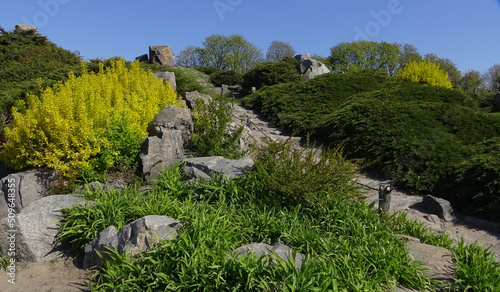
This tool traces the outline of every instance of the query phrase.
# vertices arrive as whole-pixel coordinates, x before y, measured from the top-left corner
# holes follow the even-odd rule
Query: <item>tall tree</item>
[[[488,90],[489,89],[493,91],[499,91],[500,93],[500,64],[496,64],[489,68],[487,74],[486,72],[486,77],[488,86]]]
[[[422,57],[418,50],[414,45],[410,44],[402,44],[400,45],[399,46],[401,51],[399,61],[399,65],[398,69],[402,69],[405,65],[413,61],[418,62],[422,61]]]
[[[485,82],[485,77],[478,71],[474,70],[470,70],[465,73],[461,79],[461,86],[466,93],[473,94],[477,94],[480,88],[481,89],[482,88]]]
[[[285,42],[274,40],[270,45],[266,54],[266,61],[269,62],[276,62],[282,60],[285,56],[294,57],[296,53],[295,49],[287,42]]]
[[[393,76],[396,74],[398,67],[400,54],[401,52],[398,44],[392,44],[385,42],[380,43],[372,41],[358,41],[350,43],[343,42],[334,47],[331,48],[331,52],[330,59],[333,69],[339,69],[344,71],[360,69],[372,69],[379,70]]]
[[[429,53],[424,56],[424,60],[426,60],[439,64],[440,68],[444,70],[448,73],[448,77],[451,82],[453,86],[453,88],[460,88],[460,86],[462,74],[451,60],[445,58],[441,58],[437,56],[437,55],[433,53]]]
[[[178,66],[191,67],[195,67],[200,65],[200,57],[198,52],[200,48],[191,45],[180,51],[176,58],[176,62]]]
[[[261,62],[263,58],[262,51],[252,43],[243,38],[243,36],[236,34],[228,36],[218,35],[212,35],[206,38],[202,44],[203,46],[197,50],[200,57],[200,60],[203,66],[208,66],[223,70],[232,70],[241,73],[246,71],[255,65]]]

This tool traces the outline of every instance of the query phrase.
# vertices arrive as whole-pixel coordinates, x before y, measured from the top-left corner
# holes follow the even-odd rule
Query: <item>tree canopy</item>
[[[294,57],[296,53],[295,49],[287,42],[285,42],[274,40],[270,45],[266,54],[266,61],[269,62],[276,62],[281,60],[285,57]]]

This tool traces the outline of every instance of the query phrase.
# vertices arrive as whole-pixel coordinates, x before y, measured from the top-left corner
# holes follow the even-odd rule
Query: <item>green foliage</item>
[[[242,77],[242,75],[234,71],[230,70],[226,71],[220,71],[210,74],[210,80],[214,86],[219,87],[223,85],[239,85],[241,81]]]
[[[448,74],[448,78],[455,89],[459,89],[461,88],[461,84],[462,74],[451,60],[445,58],[441,58],[432,53],[428,54],[426,54],[423,59],[427,61],[430,61],[439,65],[439,68],[444,71]]]
[[[328,121],[325,117],[341,106],[353,95],[357,93],[376,90],[381,88],[385,80],[376,78],[362,74],[324,74],[307,81],[295,83],[280,84],[264,88],[244,98],[243,103],[258,110],[271,119],[274,124],[278,126],[286,126],[299,135],[312,134],[315,130]]]
[[[146,196],[137,195],[137,190],[131,189],[124,192],[90,193],[85,197],[94,200],[93,206],[77,206],[71,209],[63,209],[64,220],[60,225],[58,241],[71,245],[80,250],[102,230],[111,224],[119,229],[126,224],[146,215],[166,215],[180,220],[185,225],[175,240],[162,242],[158,247],[136,258],[112,252],[97,276],[93,289],[101,291],[162,291],[166,290],[189,291],[259,291],[265,290],[286,291],[385,291],[397,284],[420,290],[431,288],[431,282],[422,275],[421,269],[415,261],[409,261],[402,241],[389,229],[390,221],[382,220],[370,206],[352,201],[347,202],[335,201],[318,208],[291,207],[287,208],[268,206],[262,203],[261,198],[270,197],[271,193],[255,193],[256,188],[247,187],[262,181],[260,176],[231,180],[214,177],[206,181],[184,184],[178,166],[164,172],[151,192]],[[253,242],[273,243],[280,241],[306,256],[301,269],[295,269],[294,262],[283,261],[273,255],[277,265],[269,265],[270,257],[257,258],[251,254],[244,256],[233,255],[231,251],[239,246]]]
[[[500,116],[478,111],[475,100],[460,91],[408,82],[402,82],[378,75],[364,74],[327,74],[302,83],[270,86],[244,98],[243,102],[247,105],[261,110],[274,124],[287,127],[297,135],[311,134],[312,139],[328,145],[337,145],[345,141],[345,153],[349,158],[364,159],[363,166],[385,173],[412,190],[444,196],[453,201],[474,201],[474,211],[479,215],[492,217],[492,204],[500,197],[494,189],[498,172],[497,159],[485,153],[497,153],[492,149],[482,152],[471,147],[492,137],[500,137]],[[492,182],[491,187],[485,188],[480,185],[489,185],[486,181]],[[482,195],[476,196],[481,186]],[[478,182],[467,181],[466,177]],[[463,172],[468,175],[459,176]]]
[[[248,70],[255,65],[261,62],[263,58],[261,50],[252,43],[245,39],[241,35],[235,34],[228,36],[214,34],[206,38],[201,47],[196,49],[196,53],[199,57],[201,66],[208,66],[223,70],[232,70],[241,74]]]
[[[88,167],[80,170],[79,173],[81,179],[85,181],[94,181],[96,177],[105,177],[109,169],[118,169],[121,171],[128,171],[132,173],[135,173],[139,166],[139,155],[142,142],[142,138],[139,133],[131,131],[130,127],[130,123],[125,117],[120,120],[111,122],[111,127],[104,132],[103,137],[109,142],[108,147],[104,148],[98,155],[90,159]]]
[[[454,254],[457,265],[457,270],[455,276],[455,283],[450,287],[450,291],[484,292],[497,292],[500,286],[500,263],[496,260],[495,255],[484,247],[476,245],[465,245],[463,238],[452,250]]]
[[[421,62],[411,62],[406,65],[403,69],[399,70],[396,76],[397,80],[405,80],[409,81],[414,82],[447,88],[453,88],[452,83],[448,79],[448,73],[440,69],[440,67],[438,64],[431,61],[426,60]]]
[[[344,71],[348,71],[354,69],[373,69],[382,71],[392,76],[396,73],[399,66],[401,52],[400,47],[397,43],[392,44],[384,42],[379,43],[372,41],[354,41],[356,42],[349,43],[343,42],[331,48],[330,62],[334,69],[339,69]]]
[[[237,144],[243,130],[243,126],[231,132],[229,127],[231,122],[231,117],[233,109],[233,103],[225,96],[219,96],[215,95],[207,104],[201,99],[196,100],[196,108],[193,115],[194,121],[194,133],[192,137],[193,145],[193,150],[197,156],[223,156],[227,158],[239,158],[243,154],[237,150]]]
[[[353,181],[356,167],[342,156],[342,148],[320,150],[319,148],[309,147],[296,150],[292,143],[274,142],[256,151],[255,158],[255,167],[248,175],[254,175],[260,178],[264,188],[268,190],[274,200],[280,205],[291,206],[299,205],[306,206],[312,206],[330,203],[334,200],[346,200],[358,197]]]
[[[455,169],[455,174],[456,182],[451,182],[447,189],[443,190],[451,197],[467,206],[468,209],[480,215],[488,217],[495,220],[500,221],[500,215],[497,208],[500,204],[500,137],[497,137],[487,140],[471,147],[468,151],[468,158],[460,163]]]
[[[59,81],[68,79],[68,73],[71,72],[75,73],[80,71],[80,59],[76,54],[63,49],[48,41],[46,37],[39,34],[32,30],[28,31],[24,31],[10,32],[2,30],[0,36],[0,113],[4,113],[9,110],[21,100],[25,100],[28,94],[39,94],[40,90],[37,80],[40,78],[43,87],[51,86]]]
[[[214,67],[206,66],[204,67],[196,67],[196,71],[197,70],[207,75],[210,75],[214,73],[223,71]]]
[[[53,168],[63,176],[75,178],[76,170],[89,167],[89,158],[99,154],[111,145],[107,135],[113,121],[118,121],[125,117],[129,122],[130,131],[145,137],[148,124],[160,109],[169,104],[179,104],[179,100],[169,83],[165,84],[151,73],[140,68],[137,62],[132,64],[130,70],[125,67],[125,62],[122,60],[112,64],[110,68],[104,70],[103,66],[98,74],[88,73],[84,67],[81,78],[70,75],[68,82],[58,84],[54,89],[48,88],[43,91],[41,97],[30,95],[26,107],[23,102],[19,108],[14,109],[12,126],[4,130],[8,140],[1,154],[3,160],[10,168],[21,169],[31,166]]]
[[[263,87],[282,83],[295,82],[299,82],[303,79],[297,70],[298,62],[292,58],[285,58],[284,60],[277,62],[267,62],[259,64],[254,67],[245,74],[243,75],[242,88],[243,93],[248,94],[252,93],[251,88],[261,89]]]

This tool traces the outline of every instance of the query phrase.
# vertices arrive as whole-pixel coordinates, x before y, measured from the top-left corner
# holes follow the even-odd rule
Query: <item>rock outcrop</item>
[[[203,157],[184,159],[181,161],[185,164],[183,170],[185,174],[188,178],[205,179],[209,178],[212,174],[225,174],[229,178],[233,178],[244,175],[246,170],[252,167],[254,163],[250,157],[245,157],[241,159],[237,160],[226,159],[220,156],[215,156],[211,157]]]
[[[62,256],[61,246],[54,244],[54,240],[57,234],[58,229],[57,222],[61,221],[62,215],[60,209],[84,204],[84,198],[68,195],[55,195],[53,196],[48,196],[33,202],[26,207],[15,217],[16,221],[13,225],[9,224],[8,218],[2,219],[0,231],[2,238],[7,238],[7,234],[11,234],[10,230],[16,230],[15,241],[15,248],[18,258],[30,262],[45,262]],[[3,245],[2,247],[3,252],[7,251]]]
[[[454,215],[453,209],[449,201],[429,195],[425,195],[422,202],[419,207],[426,211],[436,215],[440,218],[448,222],[457,220]]]
[[[85,246],[85,253],[83,261],[83,267],[88,268],[101,265],[102,261],[97,254],[97,252],[101,253],[109,249],[113,249],[120,253],[128,253],[133,256],[151,249],[162,240],[174,240],[177,236],[177,232],[184,226],[179,221],[166,216],[150,215],[136,220],[130,223],[117,232],[115,227],[111,226],[102,231],[97,238]]]
[[[191,137],[194,131],[194,125],[191,114],[191,111],[188,109],[172,105],[168,105],[161,110],[154,118],[148,127],[147,131],[149,136],[154,136],[161,137],[162,133],[173,130],[180,130],[182,133],[183,146],[188,150],[191,144]]]
[[[200,99],[204,101],[205,104],[208,104],[211,99],[212,99],[211,96],[210,96],[206,94],[201,94],[197,91],[192,91],[194,92],[185,92],[183,95],[183,99],[186,103],[189,109],[194,110],[196,107],[196,100]]]
[[[309,54],[303,54],[299,55],[296,55],[295,58],[299,63],[300,69],[300,73],[305,77],[308,79],[311,79],[319,75],[330,73],[330,71],[326,66],[326,65],[321,62],[317,60],[312,58]]]
[[[3,194],[2,198],[0,200],[0,219],[7,217],[8,207],[7,205],[9,194],[15,194],[14,200],[15,204],[14,210],[18,213],[25,207],[49,194],[49,184],[55,180],[54,173],[51,171],[46,171],[38,169],[34,169],[23,172],[13,173],[3,178],[0,183]]]
[[[149,49],[149,62],[152,64],[157,64],[165,66],[174,66],[175,62],[175,56],[172,50],[169,46],[165,45],[161,46],[150,46]]]
[[[163,79],[164,83],[168,81],[171,85],[174,91],[176,91],[176,82],[175,73],[166,71],[164,72],[158,72],[154,74],[159,78]]]
[[[37,29],[35,26],[26,24],[17,24],[16,23],[14,32],[27,31],[34,30],[36,33]]]
[[[141,55],[135,58],[135,60],[140,62],[147,63],[149,62],[149,59],[148,54],[144,54],[142,55]]]

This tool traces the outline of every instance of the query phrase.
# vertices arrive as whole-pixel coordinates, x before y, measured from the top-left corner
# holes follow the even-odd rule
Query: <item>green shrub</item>
[[[406,66],[397,72],[396,77],[399,80],[404,80],[436,86],[447,88],[451,88],[453,87],[451,82],[448,78],[448,73],[440,68],[439,64],[433,62],[428,60],[425,60],[420,62],[413,61],[405,65]]]
[[[5,135],[8,140],[1,154],[2,159],[9,168],[22,169],[30,166],[47,167],[57,170],[61,175],[74,178],[77,170],[89,166],[89,159],[110,147],[108,131],[114,121],[119,121],[125,117],[129,122],[130,131],[145,137],[147,126],[157,112],[167,104],[179,104],[178,96],[174,93],[170,84],[164,84],[151,73],[140,68],[137,62],[132,65],[129,71],[125,66],[125,62],[122,60],[112,64],[111,68],[104,70],[102,65],[99,74],[90,74],[84,69],[81,77],[71,76],[67,83],[59,83],[54,89],[46,88],[40,97],[30,95],[26,106],[22,102],[20,108],[14,110],[12,126],[5,129]]]
[[[230,71],[220,71],[210,74],[210,80],[214,86],[219,87],[223,85],[239,85],[241,81],[242,77],[242,75],[234,71],[228,70]]]
[[[207,104],[201,99],[196,100],[196,108],[193,114],[194,120],[194,133],[192,137],[193,145],[193,150],[197,156],[223,156],[227,158],[238,158],[243,155],[237,149],[239,139],[244,127],[240,127],[231,134],[229,126],[232,120],[231,117],[233,109],[233,103],[225,96],[219,96],[215,95]]]
[[[349,74],[324,74],[313,79],[298,83],[280,84],[265,88],[243,98],[243,103],[246,105],[261,111],[267,117],[272,120],[275,125],[287,127],[299,135],[304,135],[308,133],[312,133],[319,127],[329,120],[327,116],[340,107],[352,96],[357,93],[381,89],[383,82],[379,79],[372,76]]]
[[[26,31],[9,32],[2,29],[0,35],[0,113],[10,111],[11,107],[17,105],[18,101],[25,100],[28,94],[40,95],[40,89],[36,80],[40,79],[43,87],[52,86],[58,82],[68,80],[68,72],[78,73],[80,70],[80,60],[79,56],[72,52],[63,49],[48,41],[46,37],[39,34],[32,30]]]
[[[265,189],[270,193],[270,197],[280,205],[289,206],[301,205],[306,206],[312,206],[328,204],[335,200],[343,200],[356,198],[358,194],[353,184],[354,175],[357,168],[343,157],[341,148],[320,150],[313,147],[308,147],[300,149],[295,149],[293,143],[274,142],[256,151],[255,158],[255,167],[247,174],[257,176]]]
[[[294,59],[290,58],[279,62],[267,62],[258,64],[242,76],[242,89],[244,94],[250,94],[252,86],[258,89],[263,87],[282,83],[295,82],[300,82],[302,79],[295,66],[299,63]]]
[[[223,71],[214,67],[206,66],[208,67],[196,67],[196,71],[197,70],[207,75],[210,75],[221,71]]]
[[[442,191],[450,198],[460,202],[464,206],[471,211],[481,216],[500,221],[500,214],[497,209],[500,205],[500,137],[492,138],[473,146],[467,151],[467,159],[463,160],[454,170],[454,181],[450,181]]]

